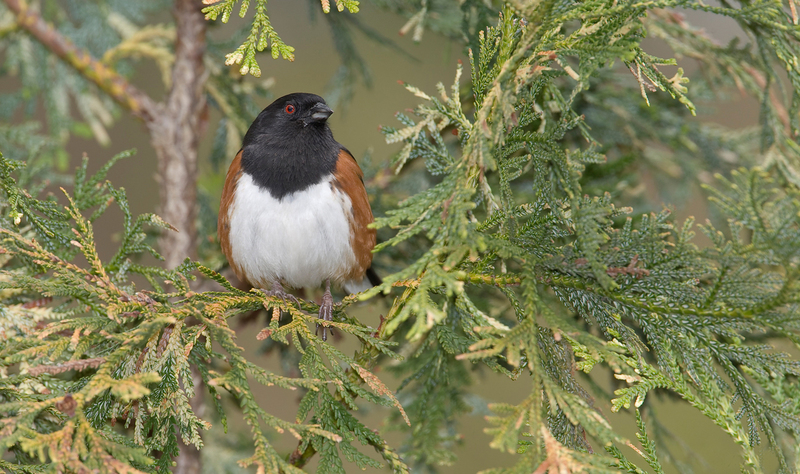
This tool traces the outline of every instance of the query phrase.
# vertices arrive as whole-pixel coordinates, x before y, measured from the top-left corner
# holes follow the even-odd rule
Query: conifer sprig
[[[124,191],[102,181],[108,166],[94,176],[86,176],[86,163],[77,171],[75,195],[65,194],[67,205],[37,200],[16,186],[12,172],[19,166],[1,157],[3,202],[0,215],[6,225],[0,229],[0,311],[0,338],[0,430],[3,448],[15,453],[17,463],[68,471],[99,469],[109,472],[169,472],[180,442],[202,447],[201,431],[209,428],[211,423],[196,416],[189,403],[196,389],[191,368],[197,368],[226,428],[228,415],[218,399],[225,390],[238,400],[254,442],[254,455],[240,462],[244,466],[255,464],[263,472],[302,472],[275,449],[263,427],[294,436],[304,449],[312,445],[330,467],[341,466],[341,455],[361,465],[379,467],[383,464],[361,453],[349,444],[354,441],[373,446],[396,472],[407,472],[405,465],[379,434],[352,415],[356,395],[370,403],[394,408],[405,416],[404,409],[388,387],[369,371],[373,364],[364,355],[374,353],[397,357],[384,337],[341,312],[354,298],[336,307],[340,319],[329,324],[337,330],[353,335],[364,343],[362,355],[352,358],[313,335],[317,317],[262,293],[237,291],[220,275],[191,261],[173,272],[131,263],[138,253],[152,252],[142,226],[169,227],[157,215],[131,216]],[[280,327],[277,317],[260,335],[284,344],[293,344],[302,354],[303,377],[285,377],[256,366],[245,358],[227,321],[234,314],[264,307],[292,314],[292,321]],[[101,260],[96,251],[92,221],[114,201],[124,212],[120,249],[107,263]],[[250,382],[306,392],[295,421],[285,421],[259,406]],[[188,283],[196,268],[229,291],[192,292]],[[14,224],[16,214],[33,221],[43,209],[58,219],[36,227]],[[133,272],[144,275],[153,286],[142,290],[129,278]],[[305,302],[301,307],[316,315],[318,306]],[[128,429],[122,436],[113,429],[118,422]],[[75,263],[75,253],[80,253],[86,265]],[[52,242],[49,249],[38,241]]]
[[[564,12],[549,4],[504,11],[497,26],[478,33],[478,50],[470,53],[475,114],[468,118],[461,103],[459,70],[449,96],[440,84],[437,98],[409,85],[406,88],[426,102],[413,110],[418,120],[399,114],[403,128],[383,128],[388,142],[405,142],[396,162],[401,166],[421,157],[430,173],[443,177],[428,190],[411,197],[377,223],[397,230],[382,249],[413,239],[428,246],[423,256],[382,285],[408,287],[391,327],[405,326],[405,336],[420,349],[398,367],[410,383],[401,387],[411,419],[437,412],[420,402],[443,395],[458,401],[470,378],[438,376],[437,385],[426,387],[431,355],[439,354],[436,367],[458,372],[460,360],[480,361],[515,378],[522,369],[534,380],[530,397],[518,405],[493,405],[493,447],[508,451],[525,451],[517,468],[490,472],[515,472],[538,466],[540,472],[558,467],[589,472],[611,472],[613,467],[642,472],[617,449],[628,444],[597,411],[575,368],[587,372],[606,365],[625,387],[617,390],[614,409],[644,404],[649,393],[664,389],[684,399],[727,432],[742,449],[744,467],[759,473],[762,461],[754,449],[763,436],[787,473],[793,454],[777,441],[779,436],[796,436],[800,427],[800,411],[779,394],[795,390],[800,361],[769,345],[770,338],[785,338],[797,344],[797,268],[800,251],[800,210],[795,187],[779,185],[797,174],[781,146],[764,150],[768,171],[758,167],[736,171],[707,189],[729,226],[722,232],[709,223],[701,227],[715,245],[702,251],[693,242],[692,219],[678,228],[667,211],[621,220],[631,209],[617,205],[610,194],[592,196],[582,189],[587,166],[604,163],[601,140],[587,126],[578,106],[596,70],[617,59],[630,67],[642,95],[661,89],[694,111],[681,71],[670,80],[657,71],[659,65],[675,63],[648,55],[640,47],[646,10],[596,1],[565,14],[581,25],[564,27]],[[795,34],[783,24],[760,16],[753,21],[784,39],[774,44],[758,43],[765,60],[781,61],[782,47],[799,52]],[[445,451],[449,439],[414,434],[407,445],[415,460],[427,465],[446,462],[432,446]],[[643,462],[659,470],[658,450],[640,426]],[[485,318],[484,305],[500,306],[517,317],[497,321]],[[584,457],[594,439],[618,459]],[[453,424],[457,410],[435,417],[439,433]],[[747,13],[727,6],[714,11],[738,19]],[[443,131],[451,127],[459,141],[446,143]],[[575,131],[586,140],[578,149],[572,146]],[[665,28],[660,22],[670,14],[658,13],[653,28]],[[766,99],[765,105],[773,114],[780,107]],[[736,61],[739,50],[718,61]],[[775,136],[776,128],[768,122],[764,131]],[[484,285],[495,286],[501,293],[487,293]],[[769,85],[754,92],[769,97]],[[674,41],[700,41],[696,35]],[[751,342],[752,333],[766,336]]]
[[[249,34],[243,43],[233,52],[227,54],[225,64],[230,65],[236,64],[241,65],[239,71],[242,75],[251,74],[256,77],[260,77],[261,71],[256,59],[256,53],[270,47],[272,58],[276,59],[280,57],[290,61],[294,60],[294,47],[287,45],[279,36],[277,32],[271,24],[267,12],[267,0],[255,0],[255,12]],[[219,18],[224,23],[228,22],[235,6],[240,0],[202,0],[207,6],[202,11],[205,15],[207,20],[215,20]],[[359,2],[355,0],[335,0],[337,10],[341,12],[346,8],[351,14],[359,11]],[[243,0],[238,13],[241,18],[245,17],[250,6],[251,0]],[[321,0],[321,5],[324,13],[330,13],[330,0]]]
[[[423,103],[411,113],[398,114],[399,128],[383,128],[388,141],[404,144],[392,167],[400,173],[414,172],[413,161],[421,158],[433,184],[377,220],[386,238],[378,250],[409,249],[397,272],[369,294],[346,297],[327,326],[357,338],[360,347],[352,357],[313,336],[318,306],[311,302],[290,305],[259,293],[238,290],[213,270],[191,262],[171,272],[135,264],[135,255],[151,251],[143,228],[167,225],[154,216],[132,217],[122,191],[84,173],[71,197],[40,201],[14,184],[15,165],[0,159],[0,181],[3,187],[0,279],[0,430],[16,464],[0,460],[0,467],[18,472],[105,466],[110,469],[167,472],[181,442],[201,444],[198,433],[209,425],[190,410],[194,367],[201,374],[224,427],[230,415],[218,399],[228,392],[241,404],[254,449],[242,463],[266,471],[298,472],[316,455],[322,471],[343,472],[345,458],[363,468],[389,465],[395,473],[453,463],[460,415],[485,408],[492,447],[516,454],[517,465],[488,472],[660,472],[675,462],[651,405],[656,395],[683,400],[729,435],[740,449],[744,472],[764,471],[762,442],[772,449],[784,473],[797,463],[800,427],[800,362],[777,349],[776,340],[798,344],[800,225],[798,121],[798,42],[796,5],[775,0],[710,6],[700,2],[508,2],[497,23],[487,1],[458,1],[461,32],[471,47],[468,87],[459,65],[453,85],[430,94],[406,84]],[[631,218],[629,179],[644,163],[662,175],[696,177],[705,182],[719,219],[699,227],[713,243],[702,250],[695,243],[693,218],[678,226],[668,210]],[[731,84],[761,101],[760,130],[737,135],[686,121],[701,99]],[[301,377],[274,374],[247,361],[227,322],[233,315],[262,308],[272,312],[271,320],[258,336],[297,358]],[[217,78],[208,89],[212,102],[229,117],[217,130],[213,153],[217,164],[244,130],[252,108],[245,85]],[[271,28],[263,0],[257,0],[255,21],[246,42],[229,59],[240,60],[246,72],[258,73],[255,52],[270,46],[274,56],[293,54]],[[484,405],[471,394],[472,369],[484,367],[531,387],[521,401]],[[673,6],[709,12],[737,20],[751,43],[720,45],[688,25]],[[121,248],[108,262],[97,258],[92,220],[115,201],[124,210]],[[399,450],[357,418],[357,399],[387,408],[408,438]],[[378,328],[368,327],[344,312],[357,300],[391,288],[403,290]],[[275,416],[253,396],[253,382],[302,392],[296,418],[288,422]],[[662,71],[679,62],[647,53],[641,39],[655,35],[671,46],[676,55],[698,59],[706,78],[689,84],[680,67],[671,77]],[[416,1],[407,28],[419,40],[425,27],[436,27],[448,0]],[[605,404],[636,416],[637,440],[626,439],[600,409]],[[372,371],[386,356],[396,360],[389,366],[403,381],[397,394]],[[275,450],[269,430],[295,437],[298,449],[286,458]],[[187,283],[195,270],[222,286],[222,291],[191,292]],[[205,13],[228,20],[236,0],[209,1]],[[133,273],[143,274],[151,287],[142,290],[130,279]],[[613,385],[596,384],[598,370],[614,376]],[[336,1],[336,9],[355,11],[356,2]],[[355,442],[375,448],[377,456],[364,455]],[[662,152],[651,143],[668,144],[670,152]],[[722,171],[714,181],[707,169]]]

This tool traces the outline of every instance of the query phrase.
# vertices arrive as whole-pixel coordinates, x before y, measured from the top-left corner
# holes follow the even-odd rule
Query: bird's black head
[[[313,133],[319,133],[320,129],[327,129],[327,119],[333,112],[327,105],[324,99],[318,95],[307,93],[292,93],[277,99],[264,109],[252,124],[245,137],[245,144],[250,140],[257,140],[263,135],[271,136],[294,135],[303,131]],[[307,128],[311,126],[310,130],[301,130]]]
[[[279,198],[317,183],[334,171],[341,145],[335,141],[326,120],[333,112],[327,105],[322,97],[308,93],[292,93],[279,98],[264,109],[255,120],[245,135],[243,142],[242,169],[251,175],[259,186],[268,190],[274,197]]]

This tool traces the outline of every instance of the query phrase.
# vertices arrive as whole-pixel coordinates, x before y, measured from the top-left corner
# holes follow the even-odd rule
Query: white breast
[[[267,191],[258,187],[247,173],[243,173],[235,187],[233,204],[229,207],[230,225],[230,240],[232,255],[252,284],[267,288],[278,278],[295,288],[319,286],[327,278],[340,282],[347,272],[357,264],[350,244],[351,232],[349,221],[352,209],[349,197],[331,185],[330,178],[301,191],[276,199]]]

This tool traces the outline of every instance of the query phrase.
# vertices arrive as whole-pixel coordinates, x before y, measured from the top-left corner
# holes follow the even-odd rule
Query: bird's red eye
[[[286,113],[288,114],[292,114],[295,112],[295,108],[293,105],[289,104],[290,105],[286,105],[285,110]]]

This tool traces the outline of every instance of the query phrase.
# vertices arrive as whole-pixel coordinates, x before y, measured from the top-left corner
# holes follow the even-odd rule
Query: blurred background
[[[265,107],[273,99],[292,92],[313,92],[327,97],[336,111],[329,121],[336,139],[350,150],[366,170],[367,180],[386,167],[401,145],[386,145],[378,127],[397,125],[394,114],[414,107],[420,102],[397,81],[409,83],[433,94],[437,83],[452,84],[458,62],[469,64],[462,40],[429,30],[416,43],[410,34],[398,34],[409,19],[364,1],[361,11],[343,24],[350,30],[367,70],[353,76],[338,75],[342,62],[331,35],[331,23],[324,18],[317,1],[274,0],[269,3],[269,19],[286,43],[295,47],[296,61],[272,60],[267,53],[260,54],[261,78],[247,77],[243,81],[266,92],[251,99],[256,110]],[[90,159],[90,170],[98,169],[111,155],[135,147],[139,153],[116,164],[109,174],[109,181],[126,189],[134,215],[158,210],[157,160],[143,123],[123,111],[107,126],[108,142],[102,146],[93,134],[70,134],[67,144],[69,170],[77,166],[85,153]],[[531,390],[525,379],[514,382],[487,371],[474,373],[475,397],[469,401],[473,412],[460,418],[458,430],[465,437],[451,446],[458,458],[454,465],[440,468],[441,473],[464,473],[513,463],[512,457],[489,448],[490,437],[483,433],[488,402],[519,403]],[[692,416],[694,410],[687,405],[661,399],[654,406],[665,415],[665,425],[683,444],[675,443],[673,454],[681,461],[693,460],[696,472],[738,472],[740,462],[738,447],[705,417]],[[630,191],[641,197],[633,215],[661,209],[663,205],[674,203],[677,222],[693,214],[701,223],[708,215],[704,196],[694,177],[682,176],[683,170],[664,168],[673,177],[670,186],[683,184],[683,192],[667,189],[656,173],[641,177],[646,188]],[[698,117],[685,120],[718,125],[744,131],[756,124],[759,104],[733,90],[716,90],[712,100],[698,100]],[[208,449],[204,450],[205,472],[240,472],[234,461],[245,456],[252,447],[248,432],[234,415],[226,437],[217,424],[206,438]],[[213,108],[200,146],[201,190],[205,204],[215,210],[228,164],[238,145],[226,143],[226,161],[214,163],[210,158],[215,152],[215,139],[221,115]],[[247,324],[234,322],[249,359],[273,371],[283,371],[278,348],[263,345],[254,338],[266,321],[261,317]],[[687,21],[706,31],[723,45],[741,34],[732,20],[698,12],[685,12]],[[284,419],[293,419],[299,399],[283,390],[271,390],[258,386],[261,405]],[[166,91],[155,63],[145,60],[137,62],[129,80],[156,98],[163,97]],[[112,208],[95,225],[101,258],[111,256],[120,227],[120,213]],[[235,17],[226,25],[213,21],[209,26],[209,35],[221,42],[241,37],[247,21]],[[389,302],[379,300],[357,307],[352,314],[371,326],[377,324],[377,314],[385,313]],[[597,407],[618,426],[628,426],[627,436],[634,437],[635,421],[629,413],[612,414],[608,405]],[[32,110],[16,109],[8,119],[10,123],[44,119],[44,109]],[[390,410],[365,410],[359,414],[368,425],[379,429]],[[0,92],[17,91],[25,80],[18,75],[4,74],[0,80]],[[656,39],[645,41],[645,50],[660,57],[673,57],[670,48]],[[275,435],[274,440],[281,451],[289,453],[297,445],[291,437]],[[677,58],[689,79],[699,71],[691,59]],[[692,460],[692,446],[715,453],[715,459]],[[149,23],[169,22],[168,10],[150,12]],[[392,388],[400,382],[389,370],[377,374]],[[610,387],[610,375],[596,370],[592,380]],[[335,342],[348,354],[356,348],[355,341],[345,339]],[[389,445],[401,445],[403,433],[387,432]],[[351,81],[352,97],[342,93],[341,80]],[[391,264],[378,259],[380,271],[391,272]],[[621,80],[630,80],[624,67],[617,65]],[[405,185],[424,189],[425,181]],[[664,73],[670,77],[676,68],[664,67]],[[216,57],[218,67],[223,67],[224,55]],[[357,470],[356,465],[349,465],[348,472]],[[229,74],[239,75],[234,66]],[[308,468],[313,472],[316,460]]]

